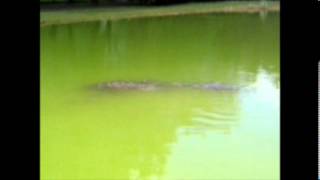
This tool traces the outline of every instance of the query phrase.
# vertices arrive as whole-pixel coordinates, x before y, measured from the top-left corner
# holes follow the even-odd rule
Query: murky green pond
[[[208,15],[123,20],[111,22],[107,21],[47,27],[41,28],[41,175],[41,179],[64,180],[151,179],[174,180],[182,179],[239,180],[268,180],[279,179],[279,110],[279,14],[268,14],[262,16],[258,14]],[[204,91],[192,89],[180,89],[164,91],[96,91],[89,87],[102,82],[140,82],[145,80],[151,82],[174,83],[214,83],[238,85],[247,87],[236,92],[220,91]]]

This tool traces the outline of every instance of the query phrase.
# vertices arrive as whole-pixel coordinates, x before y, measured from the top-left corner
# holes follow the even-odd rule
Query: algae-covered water
[[[176,180],[181,179],[240,180],[268,180],[279,179],[279,123],[279,13],[266,14],[220,14],[140,19],[133,20],[105,21],[45,27],[41,28],[41,97],[40,134],[41,160],[40,164],[42,180],[70,180],[149,179]],[[142,82],[140,81],[171,83],[214,83],[244,86],[249,88],[233,92],[178,89],[170,91],[94,91],[91,87],[102,82]]]

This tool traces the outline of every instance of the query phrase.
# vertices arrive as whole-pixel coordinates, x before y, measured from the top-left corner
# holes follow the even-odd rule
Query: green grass
[[[75,23],[92,21],[103,20],[113,20],[124,19],[139,18],[152,17],[167,16],[184,15],[193,14],[216,13],[255,13],[263,11],[279,11],[280,9],[279,1],[268,2],[262,3],[260,2],[246,1],[236,2],[220,2],[198,3],[191,3],[167,6],[145,6],[111,7],[98,7],[94,8],[90,7],[78,9],[70,9],[48,10],[40,10],[40,26],[45,26],[50,25]]]

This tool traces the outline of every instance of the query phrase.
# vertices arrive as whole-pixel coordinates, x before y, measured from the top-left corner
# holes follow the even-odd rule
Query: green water
[[[41,28],[41,159],[41,180],[58,180],[157,179],[168,180],[189,179],[232,180],[268,180],[279,179],[279,120],[279,13],[260,16],[259,14],[207,15],[141,19],[108,22],[104,21],[78,24],[47,27]],[[184,89],[171,91],[139,92],[124,91],[118,92],[97,92],[87,87],[103,82],[120,81],[138,82],[144,80],[167,83],[216,83],[248,86],[250,90],[241,90],[237,92],[214,92]]]

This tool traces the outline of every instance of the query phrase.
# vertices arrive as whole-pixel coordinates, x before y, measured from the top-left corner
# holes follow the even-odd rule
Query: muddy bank
[[[107,6],[103,7],[84,7],[71,9],[47,10],[41,10],[40,15],[40,26],[42,27],[52,25],[66,24],[86,22],[102,20],[110,20],[133,19],[138,18],[161,17],[171,16],[190,15],[202,14],[217,13],[255,13],[280,12],[280,6],[279,2],[264,2],[266,3],[256,2],[211,2],[209,3],[190,3],[178,5],[166,6],[156,6],[152,7],[140,6],[132,6],[110,7]]]

